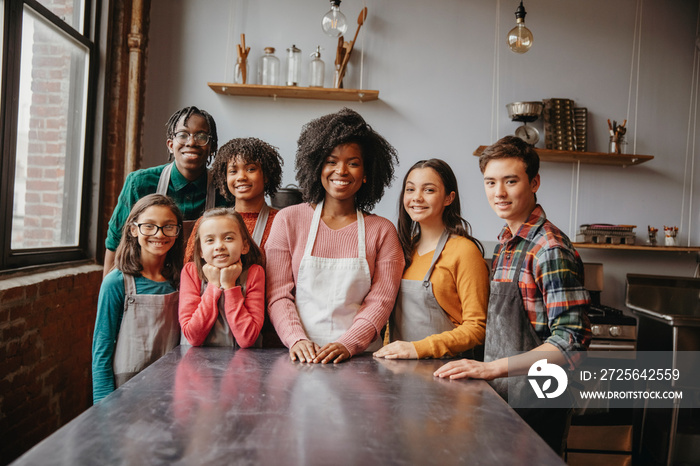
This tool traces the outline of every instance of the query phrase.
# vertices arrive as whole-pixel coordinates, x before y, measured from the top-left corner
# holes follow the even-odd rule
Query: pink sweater
[[[276,217],[265,248],[267,260],[266,268],[268,311],[272,322],[282,342],[290,349],[297,341],[308,339],[301,322],[295,303],[295,288],[299,269],[309,232],[314,210],[309,204],[299,204],[281,210]],[[394,305],[404,268],[403,254],[394,225],[387,219],[374,215],[365,216],[366,255],[372,280],[371,287],[356,315],[350,329],[337,340],[353,355],[362,352],[377,336],[386,323]],[[357,257],[357,221],[339,230],[332,230],[321,220],[312,255],[317,257],[332,258]]]
[[[182,331],[189,343],[194,346],[199,346],[203,344],[216,321],[219,313],[217,304],[222,292],[224,296],[224,310],[228,324],[236,341],[241,348],[246,348],[251,346],[256,342],[264,321],[265,270],[259,265],[253,265],[249,268],[246,284],[246,294],[244,298],[240,285],[223,291],[215,286],[207,286],[204,292],[200,297],[201,287],[201,282],[194,262],[187,262],[182,270],[179,297],[179,319]]]

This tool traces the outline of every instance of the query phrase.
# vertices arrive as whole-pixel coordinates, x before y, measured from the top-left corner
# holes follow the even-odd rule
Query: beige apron
[[[313,257],[312,253],[321,219],[323,202],[319,202],[315,209],[303,257],[300,264],[296,286],[296,306],[305,331],[310,340],[321,346],[337,341],[352,325],[356,315],[371,287],[371,275],[366,258],[365,229],[364,217],[361,211],[357,209],[358,249],[358,257],[350,258],[331,258]],[[374,351],[382,345],[378,337],[365,351]]]
[[[124,313],[117,338],[113,363],[113,369],[116,387],[120,386],[173,348],[178,345],[180,338],[180,330],[178,318],[178,291],[164,295],[151,295],[137,294],[133,275],[123,274],[125,289]]]
[[[175,164],[175,161],[165,167],[161,173],[157,187],[156,194],[167,195],[172,170]],[[205,210],[215,207],[216,191],[210,172],[208,172],[207,187],[207,192],[205,204]],[[194,227],[196,220],[185,220],[182,227],[183,233],[183,238],[187,241]]]
[[[432,261],[423,281],[402,279],[394,310],[390,322],[390,341],[419,341],[429,336],[452,330],[456,327],[446,313],[440,306],[435,297],[430,279],[436,263],[450,235],[448,231],[444,231],[439,240],[433,255]]]

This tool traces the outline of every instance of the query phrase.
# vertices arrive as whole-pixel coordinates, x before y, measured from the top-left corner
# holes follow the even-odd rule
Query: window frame
[[[83,260],[89,257],[90,206],[93,193],[91,187],[93,183],[93,164],[99,156],[94,147],[96,126],[97,96],[99,73],[99,20],[102,0],[84,0],[83,13],[83,33],[70,26],[36,0],[4,0],[4,22],[2,32],[2,45],[3,49],[1,69],[3,78],[0,90],[0,108],[3,124],[0,129],[0,271],[32,266]],[[82,194],[77,211],[80,215],[78,245],[73,246],[12,250],[11,246],[18,120],[23,11],[26,5],[51,25],[87,48],[89,61],[86,98],[85,133],[83,152]]]

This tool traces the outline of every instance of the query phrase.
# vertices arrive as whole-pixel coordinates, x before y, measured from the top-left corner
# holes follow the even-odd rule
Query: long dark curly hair
[[[215,158],[211,168],[215,185],[223,196],[230,201],[234,201],[235,197],[229,192],[227,184],[227,169],[230,161],[239,158],[245,163],[254,163],[260,166],[265,178],[265,194],[274,195],[281,186],[283,160],[275,147],[259,139],[250,137],[251,138],[235,138],[222,145]]]
[[[304,201],[314,204],[321,202],[325,198],[326,192],[321,181],[321,172],[325,160],[335,147],[350,143],[357,143],[361,150],[366,181],[355,195],[355,206],[368,213],[383,196],[385,188],[389,187],[394,178],[394,166],[399,163],[396,149],[378,133],[372,129],[358,113],[348,108],[344,108],[338,112],[323,116],[304,125],[299,138],[295,162],[296,176]]]
[[[187,106],[173,113],[166,124],[166,139],[174,139],[178,122],[184,118],[183,123],[186,125],[189,119],[193,115],[198,115],[205,119],[209,128],[210,139],[209,143],[210,149],[210,153],[206,162],[210,162],[217,152],[218,146],[218,141],[217,128],[214,119],[209,113],[194,106]],[[172,160],[173,154],[168,151],[169,160]]]
[[[142,213],[152,206],[164,206],[170,209],[177,219],[178,225],[183,226],[183,215],[172,199],[167,196],[159,194],[149,194],[138,200],[134,205],[123,227],[121,240],[115,254],[115,267],[124,273],[135,276],[140,276],[143,269],[141,258],[141,247],[138,241],[138,236],[132,235],[132,228]],[[167,253],[161,273],[175,288],[179,288],[180,274],[183,265],[184,247],[183,230],[176,238],[173,245]]]
[[[461,215],[460,199],[456,177],[449,164],[440,159],[433,158],[428,160],[422,160],[416,163],[409,169],[404,178],[399,203],[398,236],[403,249],[406,269],[410,265],[415,248],[421,237],[421,231],[420,224],[413,222],[403,205],[403,195],[409,175],[413,170],[421,168],[431,168],[436,172],[442,181],[446,195],[454,191],[455,195],[453,202],[444,208],[442,218],[445,228],[450,234],[462,236],[474,242],[483,256],[484,252],[483,245],[471,235],[471,226]]]

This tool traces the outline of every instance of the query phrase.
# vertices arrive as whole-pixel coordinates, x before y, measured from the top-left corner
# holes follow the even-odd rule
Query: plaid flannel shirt
[[[524,308],[535,331],[542,341],[553,345],[560,349],[573,366],[578,359],[574,355],[576,351],[585,351],[590,342],[591,334],[588,313],[590,298],[584,286],[583,267],[582,261],[566,235],[546,219],[545,211],[538,204],[526,222],[522,224],[515,237],[507,226],[499,234],[499,243],[494,252],[492,267],[493,281],[513,281],[516,266],[521,255],[526,254],[518,281]]]

